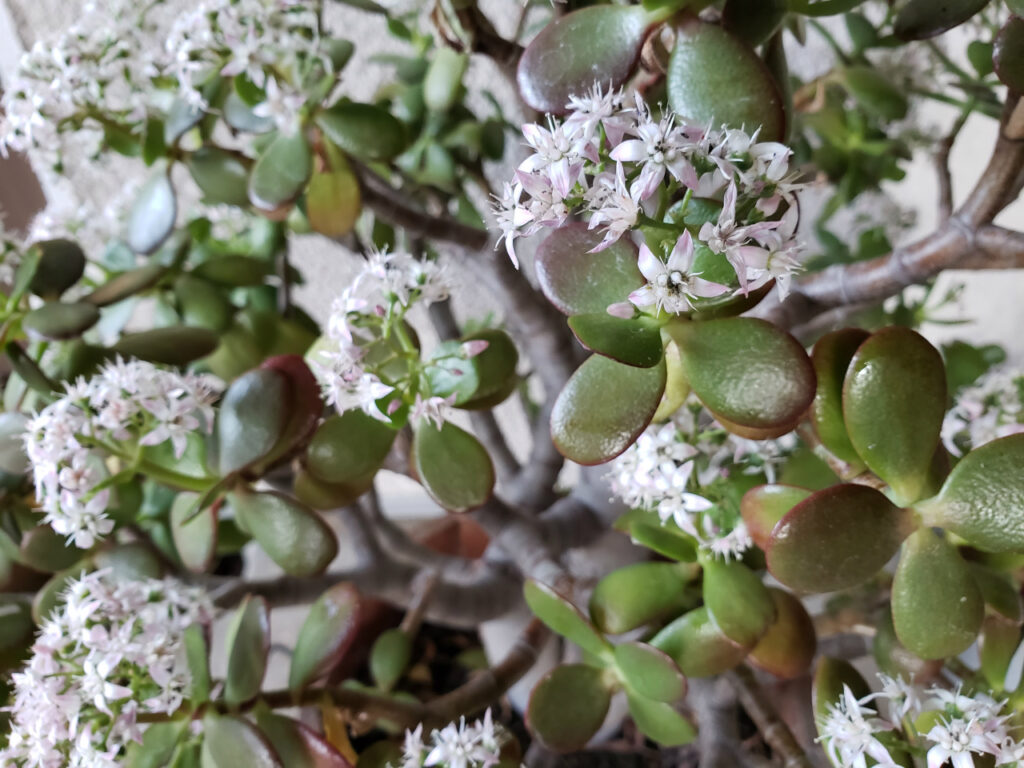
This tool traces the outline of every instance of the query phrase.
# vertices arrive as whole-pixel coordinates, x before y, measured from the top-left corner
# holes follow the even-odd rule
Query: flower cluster
[[[142,739],[138,716],[145,713],[172,714],[181,706],[191,680],[183,643],[185,630],[194,624],[209,625],[213,617],[212,605],[204,592],[170,579],[116,581],[108,571],[97,571],[69,584],[64,603],[43,625],[26,667],[13,675],[14,693],[11,730],[6,748],[0,750],[0,765],[39,768],[115,768],[126,744]]]
[[[774,469],[792,447],[785,439],[758,442],[738,437],[723,429],[698,402],[692,400],[676,412],[667,423],[650,425],[633,445],[613,461],[611,476],[612,491],[632,508],[656,512],[664,525],[671,521],[712,553],[727,559],[740,556],[753,543],[735,503],[725,491],[729,478],[739,474],[763,473],[770,482],[774,479]]]
[[[394,332],[399,335],[404,332],[401,326],[405,312],[416,303],[427,304],[446,299],[451,288],[442,265],[435,261],[416,258],[405,252],[371,252],[358,275],[334,302],[325,330],[334,347],[323,351],[313,366],[322,383],[326,400],[340,412],[356,408],[381,421],[390,421],[390,415],[381,410],[377,402],[396,390],[394,386],[381,380],[379,373],[369,371],[365,359],[367,346]],[[440,415],[442,403],[420,403],[422,414]],[[401,407],[401,400],[392,400],[393,408]]]
[[[111,143],[132,133],[139,139],[149,117],[164,117],[177,95],[196,108],[208,108],[202,89],[218,77],[245,76],[252,89],[252,98],[263,98],[255,109],[257,115],[274,120],[281,129],[292,130],[307,99],[302,89],[307,77],[319,78],[334,71],[330,51],[321,38],[318,0],[205,0],[199,4],[182,0],[156,0],[142,4],[131,0],[111,0],[101,3],[86,1],[76,23],[55,40],[41,41],[23,57],[17,77],[3,97],[4,118],[0,127],[0,149],[53,151],[62,141],[105,140]]]
[[[943,425],[942,436],[947,449],[955,455],[959,456],[992,440],[1024,431],[1024,372],[1006,367],[999,367],[989,371],[973,385],[966,388],[960,393],[953,408],[948,412]]]
[[[389,768],[421,768],[435,766],[439,768],[489,768],[498,764],[502,759],[501,753],[503,746],[510,741],[510,737],[500,726],[493,723],[489,709],[482,720],[468,725],[463,717],[457,725],[453,723],[431,734],[431,744],[425,744],[422,737],[422,725],[406,733],[402,761],[398,764],[389,764]]]
[[[190,434],[199,430],[212,431],[214,419],[213,403],[219,392],[219,384],[210,378],[159,369],[147,362],[116,360],[89,380],[81,379],[67,386],[65,395],[46,407],[29,421],[24,438],[26,452],[33,470],[37,500],[48,524],[57,532],[70,538],[79,548],[88,548],[112,530],[113,522],[106,514],[111,490],[103,483],[109,472],[104,460],[110,454],[132,461],[141,459],[143,448],[170,442],[176,457],[182,457]]]
[[[961,689],[949,690],[936,687],[921,689],[902,680],[882,676],[883,690],[858,699],[846,685],[842,698],[830,707],[819,727],[820,737],[834,764],[842,768],[866,768],[868,758],[883,766],[896,766],[894,752],[927,752],[927,768],[937,768],[949,764],[956,768],[976,768],[975,757],[990,756],[983,765],[1016,766],[1024,759],[1024,743],[1011,733],[1011,710],[985,693],[966,694]],[[921,722],[924,714],[931,715],[923,720],[935,723],[925,732],[904,732],[900,723]],[[884,717],[878,704],[881,700],[887,702]]]
[[[748,292],[775,279],[784,295],[792,274],[798,269],[796,232],[798,213],[794,192],[798,187],[789,168],[791,150],[777,142],[757,142],[757,136],[736,128],[713,129],[677,121],[675,114],[658,115],[637,95],[631,107],[623,94],[595,86],[590,94],[572,98],[565,121],[550,119],[547,125],[527,124],[522,131],[533,153],[519,166],[513,182],[506,184],[496,212],[509,256],[515,261],[514,241],[548,227],[559,227],[577,210],[589,216],[589,226],[604,233],[598,250],[648,223],[677,230],[678,238],[666,262],[655,243],[645,243],[640,265],[650,284],[629,299],[640,310],[682,313],[697,299]],[[700,225],[685,220],[699,205],[702,211]],[[728,278],[722,269],[707,271],[723,259],[732,269]],[[695,253],[706,255],[695,270]],[[716,216],[702,215],[705,208],[717,209]]]

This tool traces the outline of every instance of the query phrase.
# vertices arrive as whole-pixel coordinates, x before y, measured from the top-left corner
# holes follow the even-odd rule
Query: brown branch
[[[754,722],[765,741],[783,761],[783,768],[813,768],[813,764],[798,743],[790,730],[777,714],[751,670],[744,664],[724,674],[735,689],[740,703]]]
[[[938,145],[934,160],[939,188],[939,216],[941,220],[947,218],[952,214],[954,201],[951,174],[949,166],[950,154],[957,138],[964,126],[971,112],[963,111],[960,115],[947,135]]]

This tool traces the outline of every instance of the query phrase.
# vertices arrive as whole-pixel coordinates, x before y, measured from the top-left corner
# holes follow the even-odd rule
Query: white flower
[[[943,442],[950,452],[958,456],[998,438],[1024,432],[1024,408],[1021,403],[1024,392],[1024,372],[1005,366],[992,368],[976,382],[962,390],[958,395],[955,403],[945,418],[942,430]]]
[[[382,382],[377,375],[368,372],[343,352],[335,353],[324,351],[321,356],[325,363],[314,362],[313,367],[320,380],[327,404],[335,406],[339,413],[352,409],[358,408],[368,415],[382,422],[390,422],[390,418],[379,409],[378,401],[396,389]]]
[[[667,261],[663,261],[656,256],[645,243],[641,245],[638,265],[641,272],[648,281],[647,285],[629,294],[629,300],[640,309],[654,307],[656,313],[663,311],[674,314],[686,313],[692,307],[692,299],[718,296],[730,291],[728,287],[704,279],[689,271],[693,268],[694,246],[690,233],[686,231],[678,239]]]
[[[634,227],[641,212],[638,200],[626,186],[623,165],[617,163],[615,177],[607,173],[597,177],[586,198],[591,211],[591,217],[588,225],[590,229],[604,228],[604,239],[593,251],[602,250],[618,240],[628,231]]]
[[[935,743],[927,752],[928,768],[939,768],[949,760],[953,768],[976,768],[972,754],[993,753],[993,745],[980,731],[977,721],[954,718],[936,725],[926,734],[926,738]]]
[[[685,177],[685,170],[688,165],[687,153],[691,146],[682,129],[675,125],[675,114],[671,113],[657,122],[652,119],[649,112],[638,96],[638,111],[641,116],[641,122],[628,130],[638,138],[621,142],[610,153],[610,158],[620,163],[628,162],[641,164],[642,170],[629,189],[635,199],[644,200],[653,195],[668,174],[680,181]]]
[[[821,725],[819,741],[824,741],[830,758],[841,768],[867,768],[867,757],[873,758],[881,766],[897,766],[888,750],[874,735],[879,732],[889,730],[889,726],[877,718],[875,711],[857,700],[848,686],[844,684],[843,695],[838,704],[830,706],[826,719]]]
[[[598,129],[602,127],[608,142],[612,147],[619,145],[627,131],[635,122],[634,109],[624,107],[625,97],[622,90],[615,91],[610,86],[606,93],[598,82],[584,95],[571,95],[566,108],[571,111],[564,124],[574,127],[587,140],[596,142]]]
[[[410,412],[410,420],[416,422],[422,420],[432,422],[437,430],[441,429],[450,416],[452,407],[456,398],[454,393],[446,397],[433,396],[425,399],[417,392],[415,402]]]
[[[422,741],[422,725],[406,733],[402,762],[393,768],[430,768],[434,766],[441,768],[490,768],[501,761],[501,747],[509,739],[504,731],[493,723],[489,709],[483,720],[468,724],[463,717],[458,724],[452,723],[442,729],[433,731],[429,751],[424,759],[424,754],[428,749]]]
[[[590,159],[597,161],[596,153],[589,150],[589,144],[578,135],[571,124],[558,125],[550,118],[548,128],[533,124],[527,124],[522,127],[523,134],[534,153],[525,159],[519,166],[519,170],[528,173],[539,173],[547,176],[561,197],[568,197],[570,192],[579,180],[583,169],[583,152],[593,155]]]

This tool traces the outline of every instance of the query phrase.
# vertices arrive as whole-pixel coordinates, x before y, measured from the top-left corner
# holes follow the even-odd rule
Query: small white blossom
[[[943,442],[950,452],[958,456],[998,438],[1024,432],[1024,408],[1021,403],[1024,392],[1024,372],[1003,366],[992,369],[973,384],[963,389],[958,395],[955,403],[945,418],[942,430]]]
[[[655,312],[663,311],[674,314],[686,313],[691,307],[693,299],[718,296],[730,291],[728,287],[704,279],[692,272],[694,257],[694,245],[689,231],[679,237],[667,261],[663,261],[654,255],[646,243],[641,245],[638,267],[648,282],[645,286],[631,293],[628,299],[640,309],[654,307]]]
[[[468,724],[463,717],[458,724],[452,723],[442,729],[433,731],[430,745],[425,745],[422,738],[422,725],[406,733],[402,761],[398,764],[389,764],[390,768],[491,768],[501,761],[501,749],[511,738],[501,727],[495,725],[489,709],[483,720]]]

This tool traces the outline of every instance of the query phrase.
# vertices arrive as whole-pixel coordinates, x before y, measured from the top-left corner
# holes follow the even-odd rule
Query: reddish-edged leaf
[[[742,648],[725,636],[712,620],[706,607],[700,607],[681,616],[658,632],[650,643],[673,658],[686,677],[694,678],[715,676],[738,665],[747,655],[748,649]]]
[[[810,412],[811,420],[821,441],[831,453],[854,468],[863,468],[863,462],[850,441],[844,421],[842,398],[844,381],[852,359],[857,350],[870,334],[862,329],[848,328],[827,334],[819,339],[814,346],[811,357],[817,378],[817,390]]]
[[[348,583],[339,583],[322,594],[311,607],[297,639],[289,673],[289,687],[296,690],[303,688],[316,679],[326,674],[342,659],[355,638],[359,622],[359,595],[354,586]]]
[[[527,711],[527,723],[532,733],[546,747],[557,752],[567,752],[582,749],[603,723],[609,708],[611,693],[603,670],[584,665],[561,665],[548,672],[533,689]]]
[[[794,678],[806,673],[812,663],[816,649],[816,635],[813,621],[799,599],[784,590],[769,588],[776,610],[776,619],[748,656],[753,663],[779,677]]]
[[[788,485],[773,484],[756,487],[747,492],[741,500],[741,513],[748,530],[756,545],[763,550],[767,550],[771,533],[777,523],[794,507],[812,494],[811,490]]]
[[[227,672],[225,680],[224,697],[229,704],[236,705],[249,701],[259,693],[265,672],[270,643],[268,606],[263,598],[250,596],[245,598],[236,611],[229,625],[225,640],[227,656]]]

